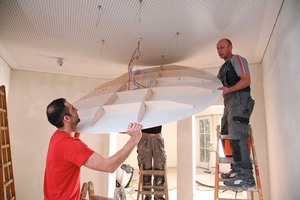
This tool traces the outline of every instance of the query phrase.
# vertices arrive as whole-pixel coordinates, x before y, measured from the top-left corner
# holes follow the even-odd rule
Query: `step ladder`
[[[7,200],[16,200],[15,189],[13,172],[12,161],[11,150],[9,132],[7,113],[7,108],[6,97],[5,86],[2,85],[0,88],[0,172],[1,170],[0,177],[0,199]]]
[[[239,187],[225,186],[223,183],[224,179],[220,178],[220,164],[231,164],[233,161],[233,159],[229,157],[220,157],[219,152],[219,148],[221,147],[220,142],[223,140],[228,140],[228,136],[226,135],[221,135],[220,132],[220,127],[218,124],[217,131],[217,145],[216,158],[215,179],[215,185],[214,200],[224,200],[237,199],[236,196],[238,192],[246,191],[247,193],[247,197],[249,197],[250,195],[251,200],[254,200],[254,193],[255,191],[258,195],[258,200],[263,200],[263,198],[261,184],[259,173],[259,171],[256,154],[254,141],[251,127],[249,124],[249,143],[251,163],[253,164],[253,168],[255,173],[256,186],[254,187]],[[234,191],[236,195],[235,194],[235,198],[219,198],[219,195],[220,191]]]
[[[83,183],[80,196],[80,200],[115,200],[116,199],[121,200],[126,199],[126,197],[125,192],[121,191],[123,192],[122,195],[115,195],[114,198],[110,198],[101,196],[100,195],[96,195],[94,191],[94,187],[93,182],[89,181],[88,183]],[[87,198],[88,195],[88,199]],[[125,199],[124,197],[125,195]],[[115,192],[116,194],[116,191]],[[120,198],[117,198],[118,197]]]
[[[166,166],[164,170],[144,170],[142,165],[141,163],[139,170],[139,175],[140,173],[138,187],[137,200],[143,200],[146,195],[164,195],[165,200],[169,200],[168,191],[167,172]],[[146,175],[151,175],[151,177],[158,176],[163,176],[165,182],[163,186],[154,186],[153,184],[150,186],[145,186],[143,183],[143,176]]]

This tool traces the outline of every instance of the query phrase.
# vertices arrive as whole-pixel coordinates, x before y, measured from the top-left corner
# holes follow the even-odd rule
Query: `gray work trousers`
[[[165,168],[166,166],[166,156],[164,148],[164,140],[161,136],[161,134],[157,134],[158,137],[142,137],[137,146],[137,152],[138,156],[137,156],[139,167],[142,163],[145,170],[149,170],[153,169],[156,170],[161,170]],[[165,182],[163,176],[155,176],[153,181],[153,185],[156,186],[163,186]],[[144,186],[148,186],[152,185],[152,177],[147,175],[146,174],[143,178]]]
[[[248,145],[248,140],[249,136],[248,132],[249,128],[249,120],[253,110],[254,106],[254,100],[250,97],[250,92],[238,91],[239,92],[230,93],[224,96],[224,113],[222,118],[221,133],[229,136],[230,140],[230,144],[232,155],[234,161],[233,166],[237,173],[237,175],[246,179],[253,176],[252,165],[250,159],[250,153]]]

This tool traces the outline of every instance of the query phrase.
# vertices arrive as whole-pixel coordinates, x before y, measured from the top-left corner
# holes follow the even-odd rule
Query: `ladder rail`
[[[254,139],[252,131],[252,128],[250,124],[249,128],[249,132],[251,143],[252,157],[253,157],[255,173],[256,177],[256,182],[257,186],[259,189],[259,199],[262,200],[263,200],[262,189],[261,189],[262,187],[260,177],[259,170],[258,166],[257,157]]]
[[[219,153],[220,133],[220,125],[218,125],[216,130],[217,132],[217,143],[216,150],[217,148],[216,153],[216,158],[215,175],[215,185],[214,198],[215,200],[219,198],[219,181],[220,183],[219,176],[219,171],[220,169],[219,164],[219,160],[220,156]]]

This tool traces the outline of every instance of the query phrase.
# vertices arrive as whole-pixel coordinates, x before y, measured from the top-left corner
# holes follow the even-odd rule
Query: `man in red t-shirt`
[[[125,161],[141,138],[141,125],[136,123],[130,123],[128,127],[127,134],[131,136],[128,141],[121,150],[109,158],[105,158],[92,150],[84,143],[79,138],[80,133],[76,133],[77,129],[77,125],[80,121],[77,111],[65,98],[59,98],[50,103],[47,108],[47,113],[48,121],[57,128],[57,129],[52,136],[49,144],[44,179],[44,200],[80,200],[80,169],[82,165],[91,169],[112,173]]]

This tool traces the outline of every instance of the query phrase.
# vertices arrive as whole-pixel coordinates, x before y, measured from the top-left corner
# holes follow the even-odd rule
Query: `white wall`
[[[0,86],[3,85],[5,86],[6,94],[7,98],[8,97],[9,91],[10,78],[11,70],[10,68],[0,55]]]
[[[300,169],[299,171],[300,161],[299,155],[300,149],[300,130],[298,125],[299,121],[300,105],[300,68],[299,64],[300,52],[300,42],[299,38],[300,32],[300,1],[296,0],[286,0],[283,6],[265,56],[263,62],[263,73],[265,102],[268,136],[268,140],[270,167],[270,174],[271,200],[280,200],[284,199],[293,200],[299,199],[300,195],[299,184],[300,186]]]

